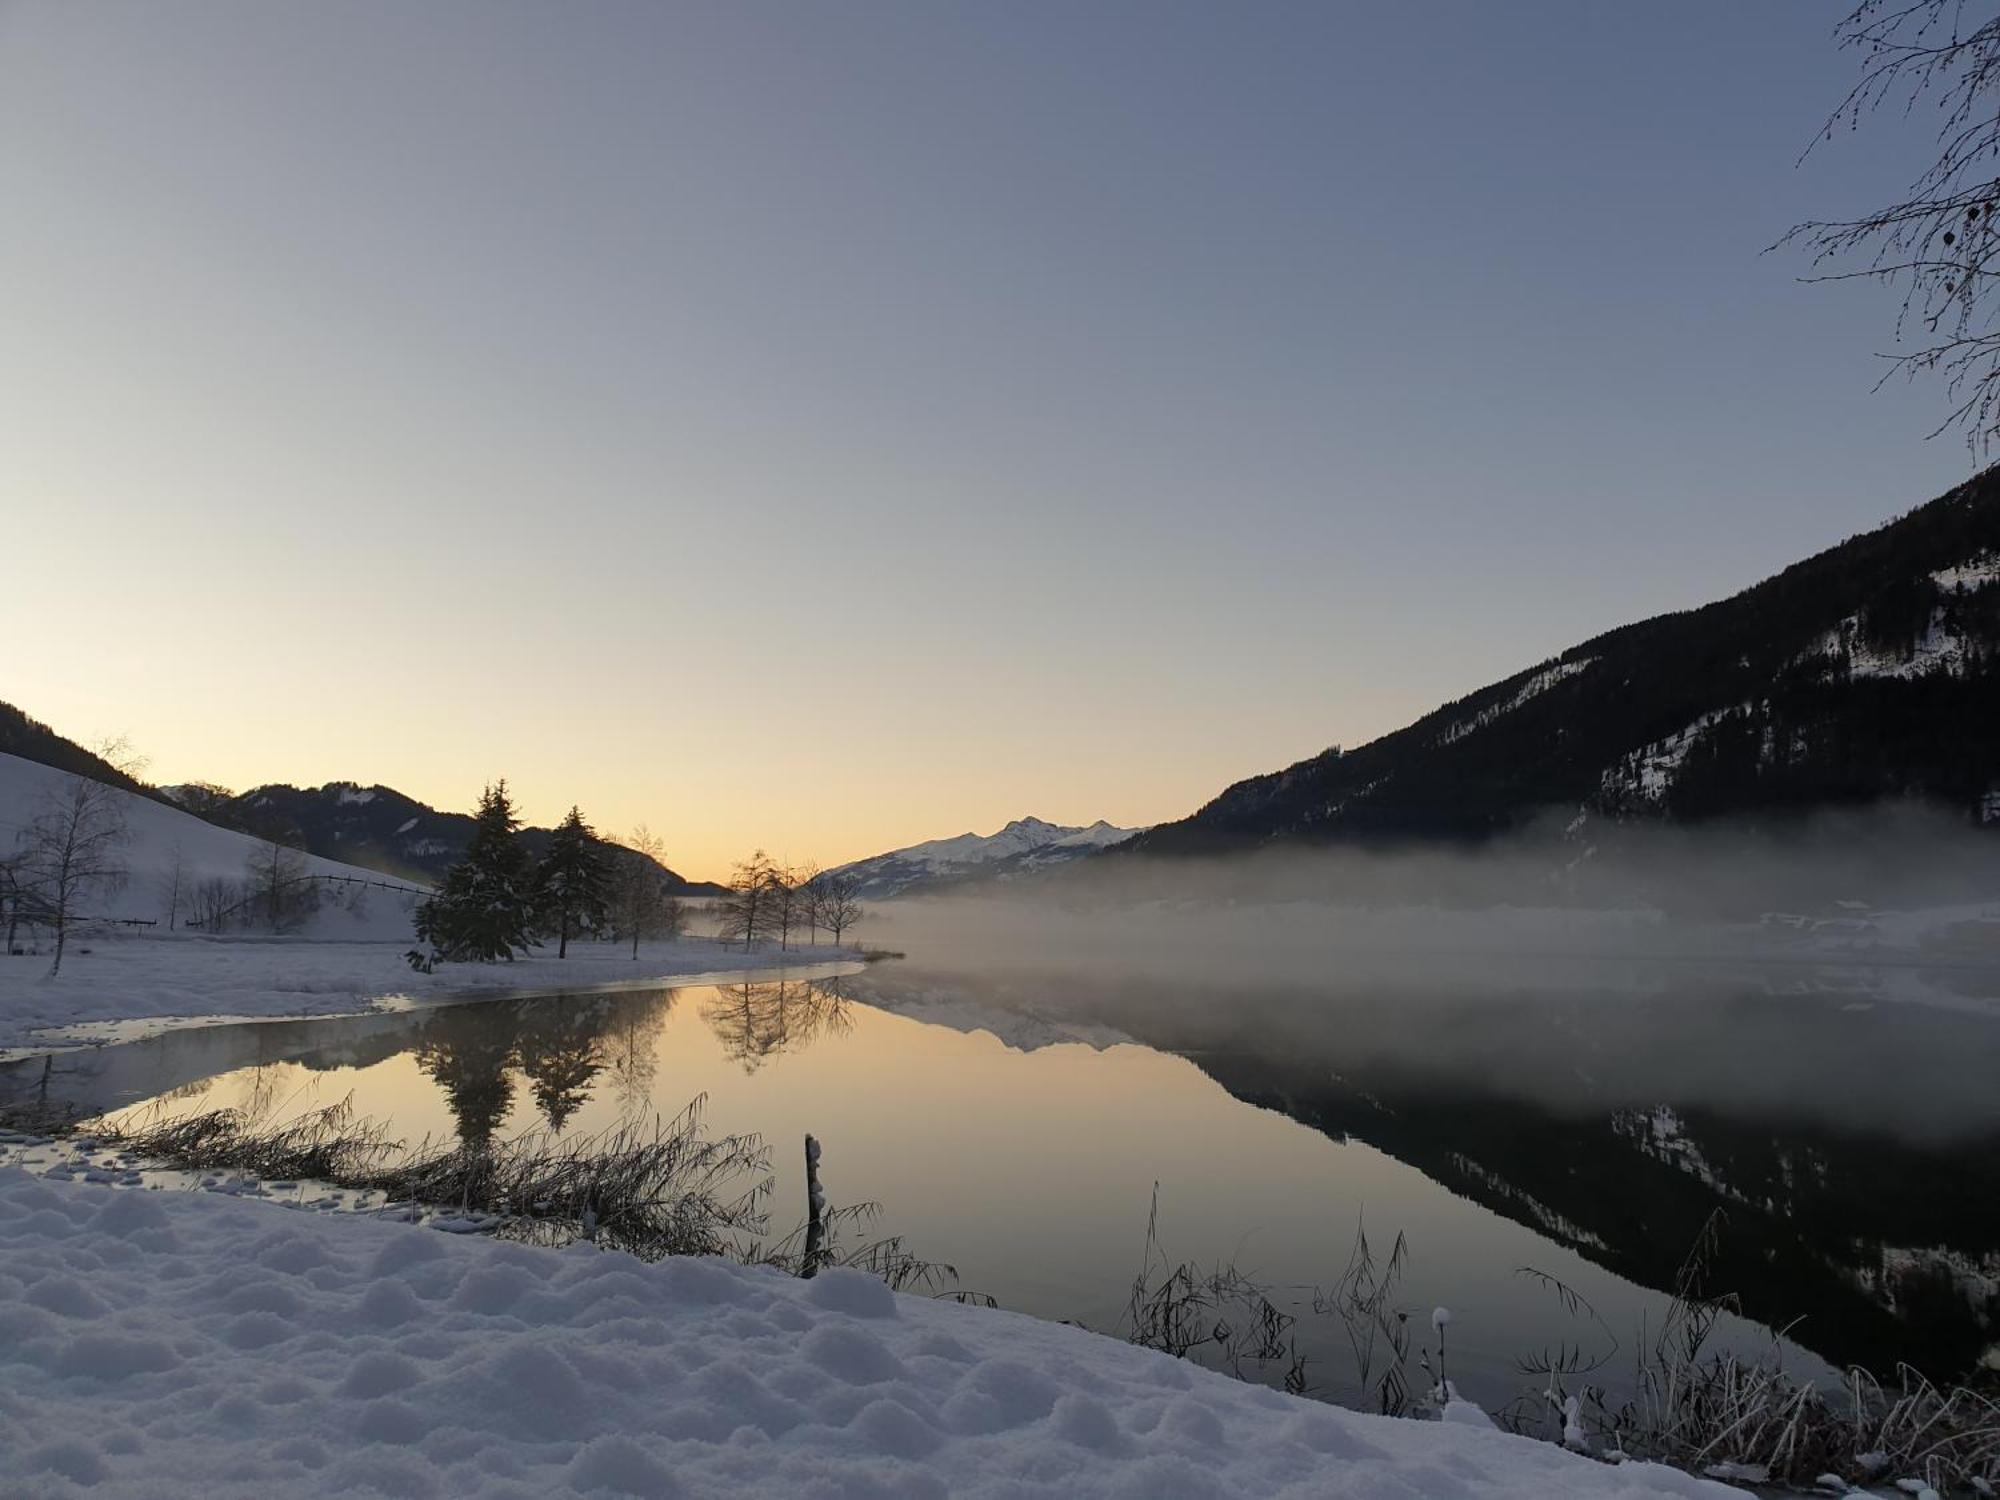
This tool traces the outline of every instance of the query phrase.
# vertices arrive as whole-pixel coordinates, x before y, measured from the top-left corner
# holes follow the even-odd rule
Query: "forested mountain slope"
[[[1344,754],[1338,749],[1234,785],[1185,820],[1157,827],[1124,847],[1150,853],[1202,852],[1292,840],[1479,839],[1518,828],[1552,810],[1688,821],[1911,797],[1935,801],[1975,821],[2000,822],[2000,470],[1992,470],[1878,530],[1853,538],[1729,599],[1617,629],[1442,708],[1406,728]]]

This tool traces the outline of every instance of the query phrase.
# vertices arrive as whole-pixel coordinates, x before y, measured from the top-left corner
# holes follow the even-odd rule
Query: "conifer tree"
[[[553,926],[559,937],[559,957],[565,957],[570,936],[603,927],[607,920],[607,869],[595,834],[574,805],[553,833],[536,874],[537,904],[543,920]]]
[[[416,935],[430,945],[438,959],[467,961],[510,960],[532,946],[530,927],[534,911],[534,882],[528,859],[516,836],[519,826],[503,779],[483,792],[475,817],[476,829],[464,856],[447,872],[436,893],[419,907],[416,916]]]

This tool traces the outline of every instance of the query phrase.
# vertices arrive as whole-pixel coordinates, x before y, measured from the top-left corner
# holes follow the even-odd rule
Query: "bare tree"
[[[192,885],[189,895],[189,924],[206,932],[217,932],[225,927],[231,914],[241,906],[244,900],[243,890],[238,883],[225,877],[210,877]]]
[[[685,924],[685,913],[679,900],[666,892],[661,862],[665,844],[643,824],[634,829],[619,853],[612,884],[611,912],[615,930],[632,941],[632,958],[636,961],[641,938],[678,937]]]
[[[24,906],[29,894],[22,867],[24,862],[23,856],[18,853],[0,860],[0,907],[4,907],[7,925],[4,952],[10,956],[15,954],[19,927],[26,914]]]
[[[167,865],[160,878],[159,893],[165,907],[170,932],[176,929],[179,912],[185,896],[185,858],[182,844],[177,840],[170,846]]]
[[[782,882],[778,868],[761,848],[747,860],[736,865],[726,893],[714,904],[718,917],[718,936],[724,941],[742,940],[746,952],[768,936],[774,922],[774,891]]]
[[[269,839],[256,844],[246,861],[245,884],[250,903],[259,911],[274,933],[294,931],[316,906],[303,852]]]
[[[816,945],[821,924],[819,910],[822,895],[821,886],[826,874],[816,862],[809,860],[794,871],[794,879],[798,889],[801,908],[800,921],[808,930],[810,943]]]
[[[173,795],[182,808],[191,813],[206,818],[219,814],[237,796],[231,789],[212,782],[194,781],[180,784]]]
[[[823,875],[818,883],[816,917],[818,924],[828,930],[834,943],[838,945],[846,931],[866,915],[858,896],[862,878],[855,873],[835,871]]]
[[[773,925],[777,928],[780,938],[781,951],[788,949],[790,933],[803,924],[807,904],[797,872],[790,867],[773,867],[770,876],[769,898]]]
[[[1931,435],[1960,426],[1975,452],[1989,453],[2000,436],[2000,307],[1994,296],[2000,275],[2000,231],[1993,222],[2000,205],[2000,13],[1962,0],[1862,0],[1835,28],[1838,45],[1859,54],[1862,76],[1813,141],[1814,147],[1886,106],[1908,115],[1928,98],[1941,112],[1935,158],[1912,182],[1902,199],[1856,217],[1798,224],[1779,243],[1801,245],[1812,253],[1815,281],[1870,279],[1903,289],[1895,337],[1914,344],[1889,355],[1885,376],[1941,373],[1952,409]]]
[[[82,900],[115,891],[126,878],[121,851],[127,838],[120,791],[80,776],[66,776],[43,796],[40,812],[21,833],[22,855],[18,875],[56,935],[56,948],[50,976],[59,973],[70,928],[79,917]]]

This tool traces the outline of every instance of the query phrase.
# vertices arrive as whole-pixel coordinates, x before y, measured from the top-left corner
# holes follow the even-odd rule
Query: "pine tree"
[[[437,959],[467,961],[510,960],[532,946],[530,927],[534,911],[533,878],[528,859],[516,836],[519,826],[503,779],[484,791],[475,817],[477,826],[465,854],[447,873],[435,894],[417,909],[416,935],[431,946]]]
[[[607,871],[595,834],[574,805],[552,834],[536,876],[537,904],[543,920],[553,926],[559,937],[559,957],[566,957],[568,939],[574,934],[602,928],[607,920]]]

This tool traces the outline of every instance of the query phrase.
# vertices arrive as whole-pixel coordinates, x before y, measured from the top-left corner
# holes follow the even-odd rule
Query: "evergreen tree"
[[[602,928],[607,920],[608,872],[595,834],[574,806],[552,834],[536,878],[537,904],[543,920],[554,928],[559,938],[559,957],[566,957],[568,939],[575,934]]]
[[[530,927],[534,911],[534,882],[528,859],[516,836],[519,826],[503,779],[484,791],[475,817],[476,829],[463,858],[449,870],[436,893],[419,907],[416,916],[416,935],[430,945],[438,959],[467,961],[510,960],[532,946]]]

